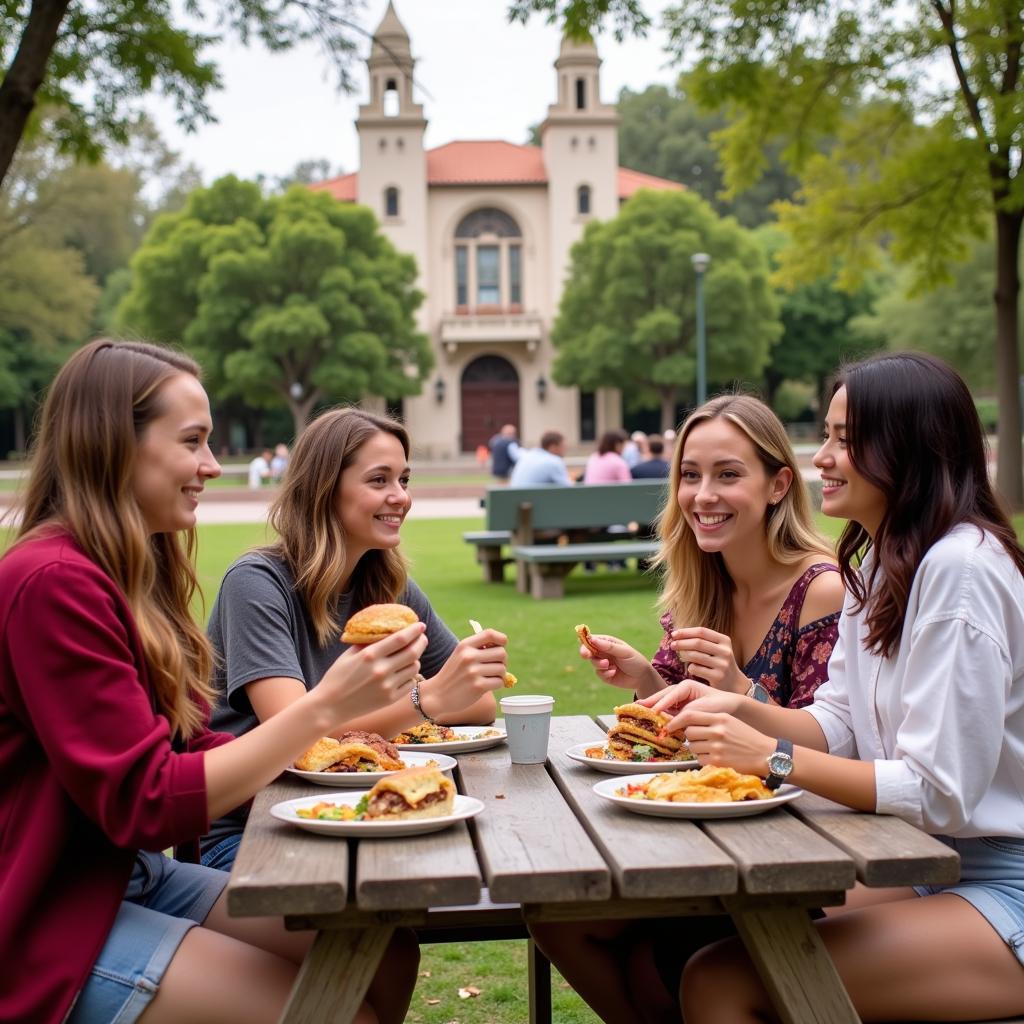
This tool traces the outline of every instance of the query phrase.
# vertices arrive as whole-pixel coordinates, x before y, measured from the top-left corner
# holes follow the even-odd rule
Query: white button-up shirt
[[[900,645],[891,657],[884,658],[865,650],[865,612],[852,612],[853,598],[848,594],[840,624],[838,642],[829,663],[829,680],[818,689],[808,711],[820,723],[832,754],[874,761],[878,812],[898,815],[930,833],[962,837],[983,836],[1024,837],[1024,579],[998,540],[970,525],[960,525],[930,548],[913,578]],[[870,552],[863,568],[867,580],[873,556]]]

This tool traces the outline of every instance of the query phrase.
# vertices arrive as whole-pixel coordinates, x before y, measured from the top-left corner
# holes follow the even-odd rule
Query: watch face
[[[793,763],[791,755],[780,751],[776,751],[768,757],[768,766],[772,774],[778,776],[786,776],[792,771]]]

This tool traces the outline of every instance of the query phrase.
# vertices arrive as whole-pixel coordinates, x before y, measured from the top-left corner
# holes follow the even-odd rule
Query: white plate
[[[335,821],[301,818],[295,813],[296,808],[312,806],[320,802],[355,805],[368,791],[346,791],[299,798],[272,805],[269,813],[276,818],[305,830],[321,834],[361,838],[381,838],[393,836],[409,836],[443,830],[457,822],[473,817],[484,809],[484,803],[474,798],[456,794],[452,813],[443,817],[390,821]]]
[[[695,758],[684,761],[674,760],[650,762],[636,762],[588,757],[585,753],[586,749],[599,745],[600,741],[596,742],[578,744],[566,750],[566,755],[579,763],[605,773],[616,775],[629,775],[649,773],[654,769],[661,771],[669,771],[695,769],[701,766]]]
[[[402,751],[446,752],[450,754],[482,750],[498,745],[506,741],[506,733],[501,725],[490,726],[472,725],[453,725],[449,727],[457,734],[470,737],[464,740],[455,740],[435,743],[395,744]],[[492,730],[497,730],[501,735],[481,737],[481,734]]]
[[[602,780],[593,786],[594,793],[636,813],[659,817],[680,818],[719,818],[740,817],[760,814],[793,800],[802,795],[803,789],[787,784],[782,785],[771,798],[723,803],[690,803],[637,799],[619,796],[616,791],[629,784],[641,784],[661,773],[649,773],[645,775],[635,776],[627,783],[619,779]]]
[[[393,774],[395,771],[354,772],[348,773],[303,771],[292,767],[287,769],[290,774],[314,784],[336,788],[365,788],[384,777]],[[407,768],[421,767],[433,761],[440,771],[449,771],[456,766],[457,762],[454,758],[441,754],[403,752],[402,760]]]

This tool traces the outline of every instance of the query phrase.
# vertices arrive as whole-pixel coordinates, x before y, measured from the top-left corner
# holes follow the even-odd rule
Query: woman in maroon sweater
[[[221,472],[209,448],[211,424],[208,400],[191,359],[155,346],[99,340],[78,351],[58,374],[45,403],[17,540],[0,562],[0,965],[0,1020],[79,1023],[255,1022],[277,1020],[311,937],[284,931],[280,921],[228,918],[223,893],[225,873],[167,859],[159,851],[204,834],[210,821],[246,801],[336,723],[408,696],[424,644],[420,623],[378,644],[349,651],[313,691],[238,740],[206,730],[210,646],[188,611],[197,584],[191,561],[197,500],[205,482]],[[402,1021],[416,977],[417,947],[400,935],[369,988],[360,1021]]]

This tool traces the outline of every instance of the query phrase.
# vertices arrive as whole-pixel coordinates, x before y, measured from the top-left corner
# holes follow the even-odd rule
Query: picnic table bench
[[[517,563],[517,589],[538,599],[564,597],[564,579],[578,562],[609,562],[632,558],[650,558],[659,550],[656,538],[635,535],[629,524],[644,528],[656,521],[667,496],[666,480],[642,480],[613,484],[490,488],[485,498],[486,530],[464,532],[463,539],[476,547],[478,561],[483,567],[485,581],[502,583],[505,564]],[[507,544],[509,555],[502,553]]]
[[[459,929],[460,938],[503,938],[520,922],[731,914],[784,1024],[855,1024],[858,1018],[808,914],[808,908],[840,904],[856,879],[871,886],[949,883],[959,876],[959,857],[944,845],[897,818],[858,813],[809,794],[788,805],[754,817],[689,821],[641,817],[610,805],[592,792],[599,775],[564,754],[575,743],[600,741],[605,730],[587,716],[553,718],[547,765],[511,765],[506,746],[458,756],[458,789],[483,801],[486,809],[475,819],[429,835],[349,842],[300,831],[267,815],[270,804],[299,795],[320,795],[324,790],[290,779],[273,782],[255,800],[228,887],[228,910],[235,916],[282,915],[290,927],[319,929],[282,1018],[288,1024],[351,1021],[395,927],[416,927],[426,940],[433,928]],[[531,1021],[550,1021],[550,1004],[544,991],[532,991]]]

